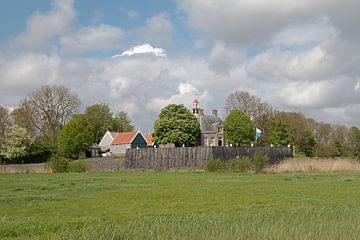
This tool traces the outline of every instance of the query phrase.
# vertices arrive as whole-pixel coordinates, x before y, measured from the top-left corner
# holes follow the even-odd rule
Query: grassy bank
[[[177,239],[357,239],[360,232],[360,203],[356,200],[360,199],[360,176],[354,173],[311,173],[251,175],[224,173],[133,173],[49,174],[0,174],[0,239]]]

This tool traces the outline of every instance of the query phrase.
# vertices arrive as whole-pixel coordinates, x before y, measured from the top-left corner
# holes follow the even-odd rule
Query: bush
[[[87,163],[83,161],[77,160],[75,161],[70,161],[69,164],[69,171],[72,172],[86,172],[88,169],[89,168]]]
[[[228,162],[228,166],[229,170],[233,171],[234,172],[245,172],[251,169],[252,167],[252,165],[249,158],[244,156],[238,159],[234,159],[234,160]]]
[[[222,171],[226,169],[226,163],[224,161],[220,160],[209,160],[206,165],[205,169],[207,172],[211,172]]]
[[[62,157],[56,156],[55,156],[50,159],[49,164],[53,172],[68,172],[69,170],[69,164],[70,160]]]
[[[264,168],[268,166],[268,163],[269,159],[266,153],[267,152],[260,150],[262,151],[256,151],[254,157],[253,166],[254,164],[254,170],[258,173],[262,172]]]

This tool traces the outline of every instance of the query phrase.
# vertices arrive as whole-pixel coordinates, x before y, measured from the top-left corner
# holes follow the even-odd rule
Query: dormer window
[[[222,133],[223,132],[223,128],[224,127],[220,126],[218,128],[218,133]]]

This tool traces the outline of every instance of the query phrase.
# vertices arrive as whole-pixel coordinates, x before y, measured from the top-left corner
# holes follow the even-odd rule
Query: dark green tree
[[[315,153],[316,145],[316,140],[312,132],[310,131],[306,131],[305,134],[304,138],[303,138],[299,147],[301,152],[302,152],[308,157],[314,157]]]
[[[57,140],[58,140],[58,153],[63,157],[75,159],[79,158],[79,153],[88,150],[91,145],[93,141],[93,130],[87,119],[84,115],[78,114],[80,115],[74,115],[68,123],[64,127],[59,133]]]
[[[270,143],[274,145],[276,147],[284,147],[289,145],[293,145],[293,137],[289,132],[286,126],[280,119],[276,120],[272,129],[270,133],[268,138]]]
[[[96,143],[100,142],[101,138],[107,130],[109,130],[111,126],[113,118],[112,119],[112,114],[109,106],[108,105],[103,103],[98,103],[100,104],[95,104],[87,107],[84,112],[84,116],[85,116],[89,124],[91,125],[93,133],[93,142]]]
[[[225,138],[228,143],[233,144],[238,144],[241,146],[245,146],[250,144],[255,138],[255,127],[250,118],[243,113],[239,110],[232,110],[228,115],[225,120],[224,123],[224,128]]]
[[[120,132],[124,132],[133,131],[134,129],[134,125],[131,121],[127,113],[123,111],[119,111],[112,120],[110,130],[113,131]]]
[[[180,146],[184,144],[187,146],[196,145],[199,136],[200,130],[200,126],[196,118],[184,105],[180,104],[171,104],[162,109],[157,119],[154,124],[154,142],[158,144],[164,144],[173,143],[177,146]]]

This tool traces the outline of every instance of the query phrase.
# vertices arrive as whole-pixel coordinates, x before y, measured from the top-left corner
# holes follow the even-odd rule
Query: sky
[[[278,110],[301,112],[307,117],[334,124],[343,124],[347,126],[360,125],[360,16],[360,1],[356,0],[156,0],[150,1],[142,0],[1,0],[0,5],[0,106],[16,107],[35,90],[44,85],[63,85],[81,97],[82,108],[97,103],[107,103],[114,113],[126,110],[138,129],[146,133],[151,130],[161,108],[171,103],[181,103],[191,109],[193,98],[199,99],[201,107],[208,113],[213,109],[223,110],[226,97],[236,91],[246,91],[268,103]]]

